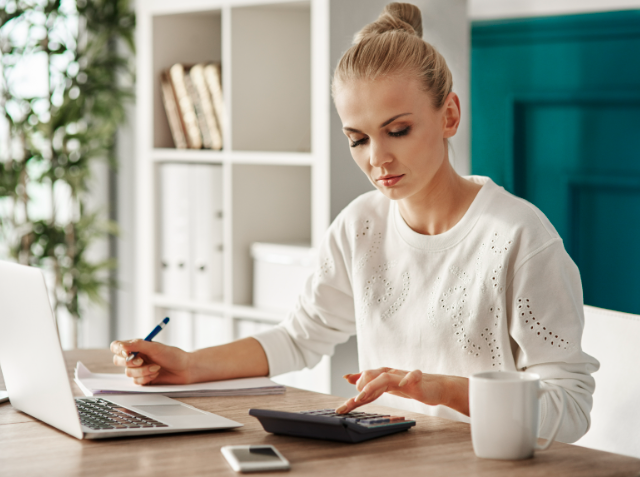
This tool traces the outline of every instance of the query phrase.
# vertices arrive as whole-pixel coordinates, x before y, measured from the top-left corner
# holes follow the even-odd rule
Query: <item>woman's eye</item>
[[[366,143],[367,139],[366,137],[359,140],[350,142],[350,147],[356,147],[365,143]]]
[[[391,132],[387,133],[389,134],[389,136],[395,137],[399,137],[404,136],[408,134],[411,128],[410,126],[407,127],[399,131]]]

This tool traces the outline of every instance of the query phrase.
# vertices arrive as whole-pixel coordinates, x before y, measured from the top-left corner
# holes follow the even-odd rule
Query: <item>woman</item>
[[[251,376],[274,375],[316,365],[324,354],[331,354],[335,345],[358,333],[360,367],[366,371],[344,377],[361,392],[337,409],[342,413],[378,399],[381,404],[464,421],[468,415],[468,375],[489,370],[526,370],[540,374],[544,386],[554,391],[542,397],[541,436],[547,435],[559,412],[560,392],[566,395],[567,407],[558,440],[574,442],[588,430],[594,380],[590,374],[598,369],[598,362],[581,351],[580,343],[583,326],[582,293],[579,272],[567,254],[556,231],[543,214],[532,205],[507,193],[486,177],[460,177],[449,163],[447,140],[456,133],[460,119],[460,103],[452,88],[452,79],[443,57],[422,39],[421,13],[414,5],[389,3],[377,21],[363,28],[341,60],[334,74],[333,96],[353,158],[377,189],[354,200],[331,224],[320,250],[320,268],[307,284],[295,311],[277,328],[254,337],[190,353],[172,347],[138,340],[112,343],[114,359],[136,383],[184,383]],[[136,350],[142,355],[126,365],[123,357]]]

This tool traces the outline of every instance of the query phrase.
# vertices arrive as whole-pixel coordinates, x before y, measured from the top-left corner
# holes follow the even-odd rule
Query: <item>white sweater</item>
[[[316,365],[323,355],[332,355],[335,346],[357,332],[360,370],[385,367],[467,377],[475,373],[495,370],[535,372],[541,376],[542,387],[553,390],[541,399],[540,436],[548,436],[560,410],[559,393],[565,392],[566,411],[557,440],[573,443],[588,430],[595,382],[591,375],[600,364],[580,349],[584,323],[582,290],[579,271],[564,249],[562,240],[545,216],[533,205],[506,192],[486,177],[469,177],[483,186],[463,218],[452,229],[435,236],[416,234],[402,219],[397,204],[376,191],[361,195],[340,213],[327,232],[319,251],[320,267],[308,281],[295,310],[276,328],[256,336],[267,354],[271,376]],[[377,402],[383,405],[468,422],[467,417],[445,406],[431,406],[385,393]]]

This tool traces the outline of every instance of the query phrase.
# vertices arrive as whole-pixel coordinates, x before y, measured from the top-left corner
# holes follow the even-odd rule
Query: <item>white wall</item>
[[[471,20],[484,20],[510,18],[544,16],[623,10],[640,9],[640,0],[469,0],[469,16]]]

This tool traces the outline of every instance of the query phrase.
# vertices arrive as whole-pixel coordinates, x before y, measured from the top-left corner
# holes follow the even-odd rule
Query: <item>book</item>
[[[137,385],[129,378],[122,373],[92,373],[82,362],[78,361],[75,370],[75,381],[86,397],[90,396],[114,394],[132,394],[153,393],[171,397],[184,397],[235,396],[284,394],[286,390],[285,386],[276,383],[265,377],[244,378],[182,385]]]
[[[189,71],[189,78],[193,87],[192,90],[192,96],[196,105],[196,113],[197,113],[205,147],[217,150],[222,149],[222,137],[221,132],[213,105],[213,99],[205,79],[204,71],[205,65],[201,63],[193,66]]]
[[[204,68],[204,75],[206,83],[211,95],[214,109],[222,137],[224,137],[224,133],[226,126],[226,118],[222,91],[221,68],[220,63],[209,63]]]
[[[202,149],[202,137],[196,114],[195,108],[187,88],[187,84],[185,78],[186,75],[184,65],[177,63],[172,66],[169,70],[169,76],[176,96],[178,107],[184,126],[187,143],[189,148],[194,149]]]
[[[204,149],[212,149],[212,140],[210,130],[208,126],[204,111],[202,102],[199,94],[192,82],[189,72],[185,72],[184,79],[186,89],[189,95],[195,111],[200,133],[202,140],[202,145]]]
[[[172,85],[169,79],[167,72],[163,71],[161,74],[161,87],[162,99],[175,147],[179,149],[187,149],[187,144],[185,134]]]

